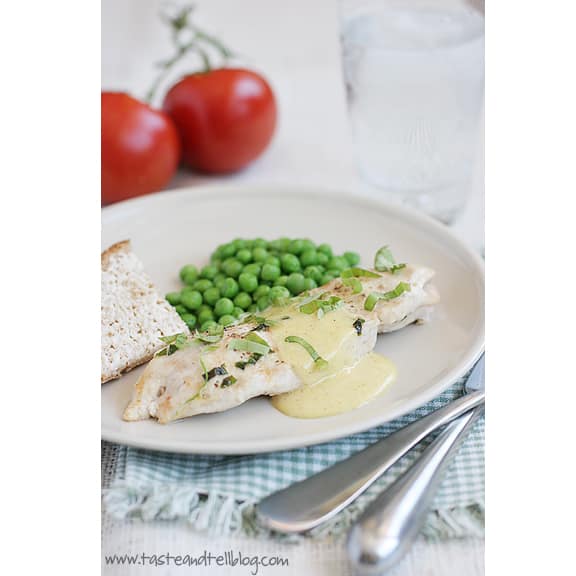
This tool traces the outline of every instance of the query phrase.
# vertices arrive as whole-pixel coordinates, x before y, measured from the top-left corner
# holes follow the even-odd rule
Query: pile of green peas
[[[260,238],[250,240],[240,238],[219,246],[211,255],[209,264],[199,269],[193,265],[187,265],[180,269],[180,277],[185,286],[180,292],[172,292],[166,295],[167,301],[173,306],[189,328],[205,331],[217,324],[224,326],[232,324],[243,314],[261,311],[278,301],[328,283],[343,271],[358,264],[361,258],[354,252],[346,252],[341,256],[334,255],[331,245],[325,244],[317,245],[309,239],[299,239],[281,238],[270,241]]]

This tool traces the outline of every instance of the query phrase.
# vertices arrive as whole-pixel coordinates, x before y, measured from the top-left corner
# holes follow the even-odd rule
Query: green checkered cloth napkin
[[[154,452],[120,446],[114,475],[109,487],[104,490],[104,505],[107,512],[117,518],[139,517],[144,520],[186,519],[198,530],[215,535],[240,533],[287,539],[297,538],[270,533],[255,521],[254,505],[265,496],[324,469],[381,439],[396,430],[455,399],[463,393],[464,377],[428,404],[393,421],[361,433],[328,443],[294,450],[254,455],[231,456],[190,455]],[[477,422],[448,469],[422,532],[422,536],[431,538],[482,537],[484,524],[484,418]],[[371,501],[414,461],[427,443],[423,442],[389,470],[364,494],[332,520],[307,534],[312,537],[343,534],[351,523]]]

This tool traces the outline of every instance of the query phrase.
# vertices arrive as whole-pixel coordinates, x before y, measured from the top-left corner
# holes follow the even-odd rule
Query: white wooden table
[[[263,0],[196,0],[199,18],[239,53],[245,55],[247,64],[263,71],[274,86],[279,101],[280,123],[274,143],[262,158],[240,174],[226,178],[226,182],[317,186],[324,189],[346,189],[359,194],[378,194],[358,179],[353,166],[339,56],[337,1],[333,0],[270,2]],[[258,574],[284,574],[342,576],[351,574],[342,543],[310,541],[296,547],[267,541],[232,538],[214,539],[196,534],[186,525],[174,523],[149,523],[117,521],[105,517],[103,521],[103,554],[143,553],[200,554],[205,550],[214,554],[230,550],[248,556],[280,556],[288,559],[289,567],[260,568]],[[166,34],[158,22],[160,0],[102,0],[102,84],[105,89],[127,90],[137,96],[143,96],[154,75],[151,64],[167,55]],[[483,541],[451,541],[438,544],[418,542],[407,558],[392,572],[393,576],[480,576],[484,571]],[[453,227],[467,243],[480,251],[483,246],[483,154],[480,154],[467,210]],[[103,567],[106,575],[178,574],[191,569],[170,567],[123,566]],[[199,575],[253,574],[253,568],[230,568],[213,565],[210,569],[194,568]],[[220,180],[202,178],[182,172],[174,179],[173,188]],[[483,152],[482,138],[478,148]]]

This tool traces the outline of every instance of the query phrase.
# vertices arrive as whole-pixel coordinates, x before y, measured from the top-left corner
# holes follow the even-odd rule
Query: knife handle
[[[307,531],[332,517],[356,498],[370,486],[389,468],[431,432],[476,407],[484,402],[484,390],[467,394],[445,406],[410,424],[352,456],[304,480],[294,484],[263,499],[256,507],[259,520],[267,527],[277,531],[291,533]]]
[[[484,406],[481,405],[450,423],[424,451],[419,459],[402,475],[397,479],[369,505],[350,532],[348,539],[348,555],[359,574],[379,574],[395,565],[407,551],[420,530],[446,467],[452,457],[461,444],[470,428],[484,412]]]

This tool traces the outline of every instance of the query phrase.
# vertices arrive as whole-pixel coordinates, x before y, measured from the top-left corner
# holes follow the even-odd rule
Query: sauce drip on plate
[[[376,333],[376,325],[367,321],[362,330],[358,330],[357,319],[342,309],[331,310],[320,317],[315,313],[307,314],[300,312],[297,306],[280,309],[276,308],[269,313],[269,317],[276,321],[270,329],[275,341],[280,358],[290,364],[303,382],[303,386],[293,391],[272,397],[272,405],[286,415],[299,418],[314,418],[330,416],[353,410],[365,404],[380,394],[396,378],[396,368],[390,360],[372,351]],[[304,347],[294,342],[285,342],[288,336],[296,336],[305,340],[328,365],[319,365]]]

